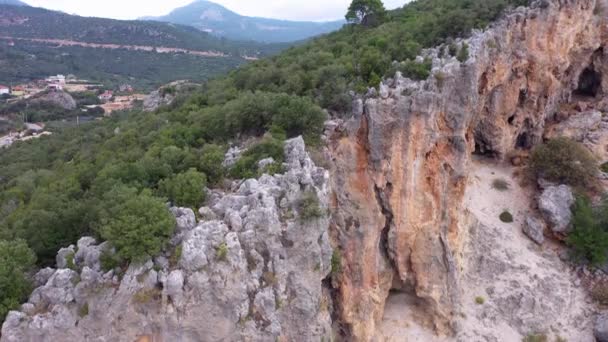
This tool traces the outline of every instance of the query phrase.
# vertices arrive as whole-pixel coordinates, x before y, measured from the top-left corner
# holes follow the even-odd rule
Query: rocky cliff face
[[[602,74],[607,30],[602,3],[593,0],[536,1],[530,8],[516,10],[485,32],[476,34],[468,40],[470,58],[462,64],[454,58],[439,57],[440,48],[426,52],[433,60],[433,76],[422,82],[413,82],[398,75],[380,86],[379,94],[372,93],[356,103],[354,117],[332,129],[331,152],[334,163],[331,180],[332,235],[342,252],[343,272],[337,280],[337,310],[343,334],[350,340],[368,341],[374,339],[390,290],[409,294],[437,333],[451,335],[455,329],[454,323],[461,304],[461,279],[465,262],[462,252],[468,229],[463,200],[472,154],[477,153],[504,160],[512,151],[529,148],[541,141],[546,123],[553,120],[560,104],[568,102],[574,93],[593,96],[607,88]]]
[[[467,42],[471,56],[463,63],[445,55],[443,47],[424,52],[433,60],[432,77],[419,83],[397,76],[355,102],[353,118],[328,123],[326,131],[331,172],[315,167],[305,151],[302,139],[287,141],[288,173],[246,181],[230,192],[212,194],[209,207],[201,208],[198,222],[192,210],[173,208],[180,227],[172,242],[173,251],[143,265],[132,265],[121,278],[114,271],[102,273],[99,262],[100,247],[89,238],[58,254],[58,269],[43,269],[36,277],[40,286],[19,312],[11,312],[3,326],[1,341],[117,340],[136,341],[242,341],[319,341],[335,336],[347,341],[381,341],[387,315],[406,308],[415,317],[401,324],[419,323],[430,335],[417,330],[410,338],[423,341],[517,341],[536,328],[562,332],[573,341],[592,341],[590,306],[570,273],[554,252],[543,250],[531,241],[517,240],[525,235],[495,221],[501,206],[513,205],[516,227],[524,226],[533,195],[515,186],[510,197],[490,195],[490,178],[497,173],[515,183],[509,171],[495,169],[497,163],[540,143],[544,136],[571,135],[603,151],[608,134],[601,114],[583,109],[584,115],[563,118],[563,106],[575,99],[596,97],[608,89],[605,47],[607,35],[604,0],[540,0],[528,8],[514,10],[485,32],[477,32]],[[318,197],[321,216],[305,219],[300,215],[303,196]],[[543,221],[530,219],[534,224],[537,243],[543,244]],[[472,296],[491,295],[492,305],[475,306]],[[493,166],[479,166],[472,155],[490,156]],[[75,252],[75,270],[69,269],[66,257]],[[411,330],[396,335],[407,338]]]
[[[44,269],[36,276],[39,286],[19,312],[11,312],[4,323],[0,340],[4,342],[49,341],[315,341],[331,337],[331,297],[323,290],[322,281],[330,273],[332,250],[329,242],[327,212],[320,212],[318,217],[300,217],[300,207],[303,195],[318,198],[320,207],[327,207],[328,173],[323,169],[315,167],[305,151],[303,139],[287,141],[285,146],[288,172],[282,175],[268,176],[244,181],[232,194],[214,193],[209,207],[201,208],[198,222],[191,209],[172,208],[178,223],[178,231],[171,243],[175,251],[140,265],[133,265],[121,276],[114,271],[106,272],[101,270],[99,258],[105,244],[97,245],[92,238],[82,238],[77,245],[60,251],[57,262],[58,269]],[[73,256],[74,266],[67,268],[69,255]]]

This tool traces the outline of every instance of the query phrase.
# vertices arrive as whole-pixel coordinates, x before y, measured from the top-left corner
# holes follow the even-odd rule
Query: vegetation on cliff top
[[[0,238],[9,241],[23,239],[36,254],[40,265],[52,265],[57,249],[73,243],[81,236],[90,234],[110,241],[124,260],[141,259],[160,250],[174,225],[163,202],[166,196],[174,203],[196,207],[204,197],[200,192],[182,194],[181,188],[204,184],[205,177],[214,185],[224,177],[257,174],[257,160],[270,157],[279,162],[283,159],[280,140],[301,135],[314,144],[320,135],[326,115],[321,108],[340,113],[347,112],[351,103],[350,90],[363,91],[369,85],[375,85],[391,68],[391,61],[403,61],[409,75],[425,77],[414,65],[414,59],[421,49],[467,33],[473,28],[482,27],[496,18],[505,7],[520,4],[522,0],[418,0],[389,13],[373,26],[353,25],[272,58],[253,63],[205,85],[201,92],[187,99],[178,99],[170,106],[153,113],[124,113],[98,123],[90,123],[30,142],[18,143],[0,153]],[[230,171],[221,166],[221,158],[230,143],[264,135],[270,135],[250,148],[244,159]],[[21,292],[14,294],[1,291],[0,301],[7,301],[13,309],[21,298]],[[306,214],[314,217],[316,209],[308,204]],[[141,224],[155,228],[144,233]]]

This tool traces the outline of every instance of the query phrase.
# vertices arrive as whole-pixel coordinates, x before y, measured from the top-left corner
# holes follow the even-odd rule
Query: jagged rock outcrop
[[[143,107],[144,111],[154,111],[160,107],[172,104],[179,94],[184,94],[189,93],[198,88],[199,84],[192,83],[185,81],[174,81],[167,85],[163,86],[147,95],[143,101]]]
[[[328,199],[328,171],[315,166],[306,152],[302,137],[285,142],[287,173],[244,181],[234,193],[215,193],[208,208],[202,209],[206,219],[197,222],[193,210],[181,208],[171,208],[177,223],[176,233],[171,242],[174,250],[142,264],[132,264],[123,275],[101,269],[99,259],[101,252],[109,247],[86,237],[60,254],[59,270],[46,269],[40,279],[43,286],[36,289],[21,310],[10,312],[2,328],[1,342],[48,341],[308,341],[330,340],[331,335],[331,299],[322,283],[330,272],[332,251],[327,230],[329,225],[327,212],[322,210],[314,217],[300,216],[303,195],[318,199],[319,208],[326,208]],[[74,270],[66,268],[65,255],[74,255]]]
[[[332,235],[342,252],[341,260],[344,270],[337,279],[337,310],[342,332],[348,340],[369,341],[375,337],[377,324],[382,318],[385,301],[391,290],[408,293],[419,300],[420,315],[426,313],[437,333],[450,335],[459,328],[454,324],[461,301],[460,294],[463,241],[468,232],[462,200],[466,185],[471,155],[477,153],[503,160],[514,149],[528,149],[542,141],[546,123],[552,120],[560,104],[568,102],[576,90],[586,91],[588,87],[580,82],[585,69],[594,75],[602,71],[603,49],[606,42],[606,23],[602,8],[595,0],[535,1],[530,8],[518,8],[485,32],[475,34],[467,41],[471,57],[464,63],[438,55],[439,49],[427,50],[427,56],[433,59],[433,74],[427,81],[415,82],[398,75],[382,84],[377,95],[372,92],[366,98],[355,101],[353,117],[331,131],[332,177]],[[595,91],[606,89],[598,86]]]
[[[47,93],[32,100],[34,102],[45,103],[49,103],[67,110],[73,110],[77,108],[77,104],[73,97],[69,94],[65,92],[61,91],[51,91]]]

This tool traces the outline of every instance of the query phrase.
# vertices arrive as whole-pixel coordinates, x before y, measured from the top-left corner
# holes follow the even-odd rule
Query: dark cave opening
[[[531,148],[531,146],[529,136],[527,132],[523,132],[517,137],[516,142],[516,148],[523,149],[527,149]]]
[[[602,80],[602,75],[598,72],[589,67],[588,66],[581,74],[579,78],[578,87],[574,93],[575,95],[591,97],[596,97],[599,92],[600,92]]]

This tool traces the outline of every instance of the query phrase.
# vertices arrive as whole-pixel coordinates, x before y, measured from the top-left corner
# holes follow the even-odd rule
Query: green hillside
[[[265,56],[276,54],[287,45],[231,41],[215,37],[190,27],[156,22],[128,21],[82,17],[26,6],[19,7],[0,4],[0,24],[1,36],[25,39],[0,39],[0,83],[20,83],[54,74],[74,74],[78,77],[109,84],[130,83],[142,90],[150,90],[168,82],[180,79],[203,81],[232,69],[245,63],[243,56]],[[28,40],[26,39],[42,39],[63,40],[90,43],[177,48],[196,51],[216,51],[226,55],[222,57],[210,57],[180,52],[162,53],[122,49],[108,49],[66,45]]]
[[[0,152],[0,228],[0,239],[12,241],[22,238],[36,254],[40,265],[51,265],[57,249],[75,242],[82,234],[93,234],[118,246],[128,246],[137,242],[129,240],[130,232],[138,228],[132,217],[145,213],[140,221],[153,222],[166,199],[177,205],[197,207],[203,202],[202,184],[218,186],[223,178],[240,178],[257,174],[256,161],[271,155],[278,163],[270,166],[274,172],[279,170],[282,157],[281,140],[302,134],[313,147],[318,142],[325,117],[324,107],[338,115],[347,115],[352,98],[348,94],[350,90],[362,92],[368,86],[377,86],[381,77],[393,72],[392,60],[404,61],[397,67],[414,78],[427,78],[429,65],[412,61],[422,48],[446,41],[451,37],[466,35],[473,28],[485,26],[509,6],[522,4],[522,0],[419,0],[386,15],[383,23],[375,26],[350,26],[274,57],[249,64],[207,84],[200,93],[152,113],[134,112],[76,129],[69,129],[38,140],[19,144]],[[234,167],[227,170],[220,165],[228,142],[264,135],[268,130],[272,135],[259,140]],[[122,259],[106,259],[106,266],[125,265],[133,256],[125,252]],[[118,237],[107,232],[122,222],[125,233]],[[21,291],[9,298],[15,306],[27,291]],[[158,236],[137,237],[157,241]],[[461,47],[460,56],[466,59]]]

